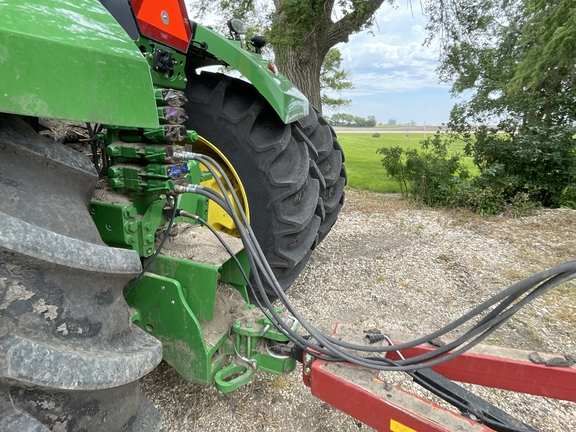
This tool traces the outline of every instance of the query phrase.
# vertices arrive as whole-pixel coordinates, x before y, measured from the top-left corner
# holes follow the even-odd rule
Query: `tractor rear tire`
[[[293,283],[308,261],[314,248],[330,231],[344,202],[344,187],[346,183],[346,172],[343,165],[343,153],[333,130],[312,106],[307,116],[290,124],[285,124],[270,105],[250,83],[221,74],[204,72],[198,75],[190,69],[186,91],[187,102],[185,109],[190,118],[186,125],[217,147],[237,173],[247,198],[252,228],[283,290]]]
[[[138,380],[156,366],[162,358],[162,347],[160,342],[132,324],[122,290],[126,283],[142,270],[137,252],[109,247],[103,243],[87,209],[98,178],[90,160],[82,154],[41,136],[21,117],[0,114],[0,281],[0,430],[19,432],[56,430],[61,431],[158,431],[162,417],[141,393]]]

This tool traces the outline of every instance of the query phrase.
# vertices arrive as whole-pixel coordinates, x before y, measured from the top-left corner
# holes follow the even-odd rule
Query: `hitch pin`
[[[256,369],[257,367],[257,360],[244,357],[239,353],[236,347],[236,344],[233,344],[234,350],[238,358],[239,358],[243,361],[249,364],[252,369]]]
[[[390,346],[395,346],[395,345],[389,336],[385,334],[383,334],[384,339],[388,342]],[[403,360],[405,360],[405,358],[399,350],[395,350],[399,357]],[[379,370],[377,376],[379,379],[379,375],[380,371]]]
[[[266,324],[260,332],[259,335],[260,337],[264,336],[264,335],[270,328],[271,327],[270,324]]]
[[[290,329],[291,331],[295,332],[297,327],[299,323],[294,316],[290,316],[286,319],[285,323]],[[265,333],[269,330],[271,326],[270,324],[266,324],[262,329],[259,334],[260,337],[264,336]]]

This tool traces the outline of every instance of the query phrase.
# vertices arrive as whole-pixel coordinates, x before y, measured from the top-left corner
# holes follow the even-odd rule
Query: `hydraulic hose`
[[[336,339],[319,331],[297,312],[278,283],[259,245],[238,197],[225,173],[214,159],[206,155],[188,152],[184,158],[201,162],[211,173],[222,193],[199,185],[191,185],[175,189],[179,193],[194,193],[207,197],[225,210],[235,223],[246,252],[252,271],[254,285],[243,271],[243,275],[258,305],[268,319],[297,346],[317,357],[329,361],[348,361],[357,365],[385,371],[412,371],[432,367],[450,360],[475,346],[492,333],[521,308],[534,299],[557,286],[576,277],[576,261],[571,261],[541,272],[513,285],[485,301],[457,319],[436,331],[408,342],[392,346],[381,346],[377,347],[353,344]],[[365,357],[349,352],[352,350],[375,354],[406,349],[428,342],[456,329],[481,314],[486,314],[459,338],[432,352],[393,363],[381,357]],[[287,326],[276,312],[262,284],[262,279],[269,285],[287,310],[296,318],[312,338],[307,339]],[[217,232],[204,221],[197,219],[214,233]],[[218,235],[220,243],[225,244],[222,238]]]

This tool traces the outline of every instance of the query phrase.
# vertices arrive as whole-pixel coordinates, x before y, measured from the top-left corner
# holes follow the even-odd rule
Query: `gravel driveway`
[[[576,258],[576,211],[562,209],[541,211],[532,217],[518,218],[507,216],[483,219],[464,211],[446,211],[421,208],[396,196],[348,191],[346,204],[333,230],[315,252],[309,264],[289,292],[289,297],[299,311],[320,329],[330,333],[338,321],[369,327],[423,333],[435,330],[466,312],[472,307],[517,281],[545,268]],[[260,372],[252,383],[230,394],[221,394],[212,387],[207,388],[184,381],[167,364],[163,363],[143,381],[143,390],[165,417],[164,431],[354,431],[371,429],[313,397],[302,383],[298,369],[289,375],[278,377]],[[522,310],[486,341],[506,346],[576,355],[576,285],[572,282],[538,299]],[[562,401],[467,385],[484,398],[541,431],[576,431],[576,404]],[[390,380],[429,398],[423,390],[413,388],[408,378],[394,372]]]

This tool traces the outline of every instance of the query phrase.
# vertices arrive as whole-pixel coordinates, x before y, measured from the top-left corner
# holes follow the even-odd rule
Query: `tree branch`
[[[339,20],[335,22],[331,21],[325,28],[320,38],[324,41],[325,46],[332,47],[341,42],[348,42],[349,35],[360,31],[370,22],[371,18],[385,1],[391,0],[368,0],[362,3],[362,8],[357,7],[349,13],[344,16]]]

